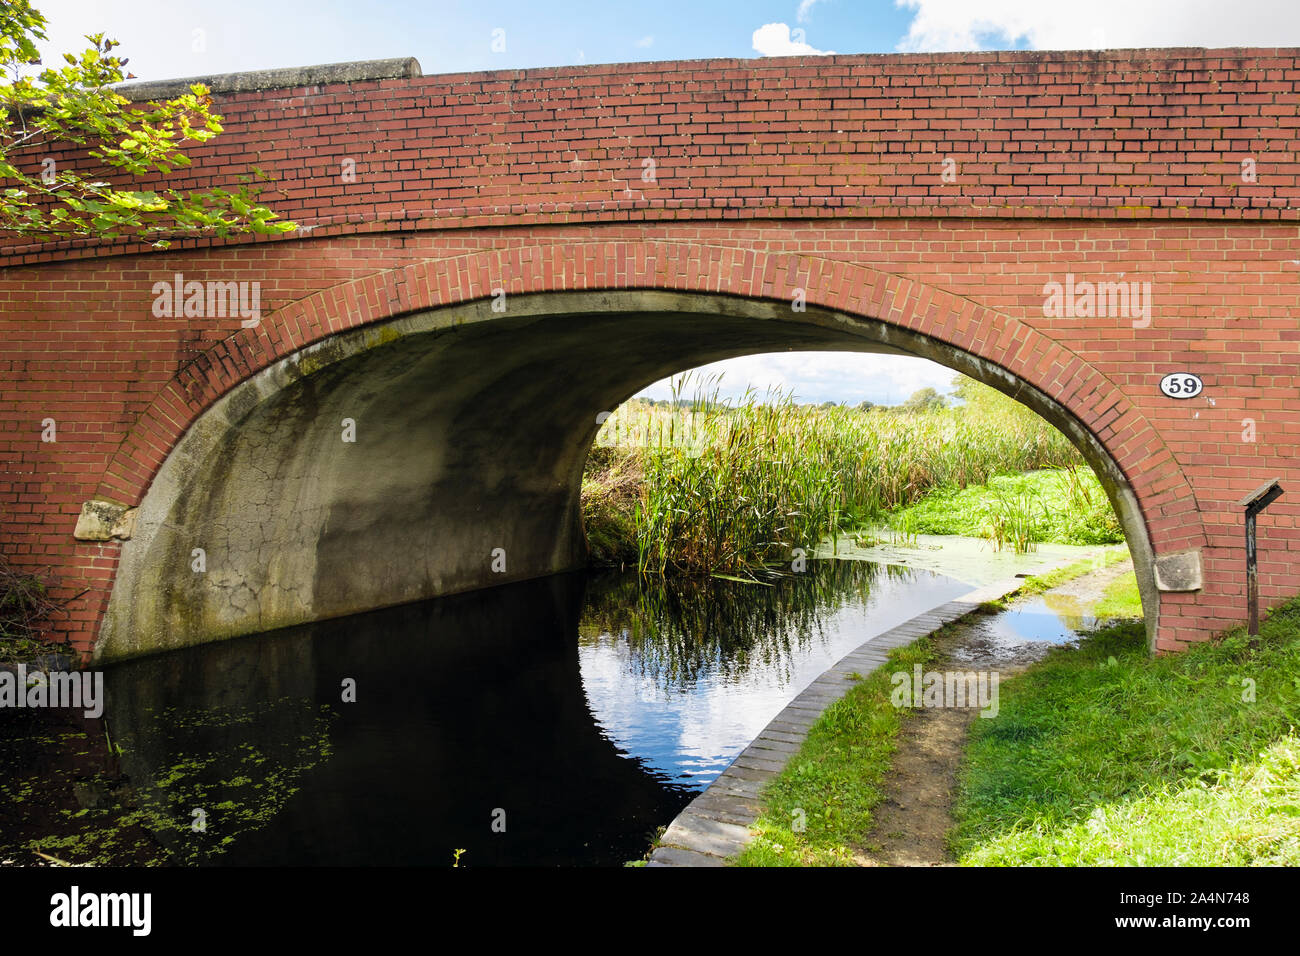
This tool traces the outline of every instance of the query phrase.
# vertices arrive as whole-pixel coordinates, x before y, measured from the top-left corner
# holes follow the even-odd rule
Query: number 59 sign
[[[1167,374],[1160,380],[1160,390],[1164,395],[1178,399],[1185,399],[1195,397],[1203,391],[1203,383],[1199,376],[1184,372]]]

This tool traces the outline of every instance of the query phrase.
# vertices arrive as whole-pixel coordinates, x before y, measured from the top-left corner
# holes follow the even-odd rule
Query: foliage
[[[900,407],[904,411],[930,411],[946,407],[947,401],[944,396],[939,393],[932,387],[926,387],[914,392]]]
[[[635,516],[642,478],[640,456],[625,449],[597,446],[590,451],[584,474],[581,493],[584,527],[587,538],[589,557],[593,563],[604,566],[623,566],[637,561]]]
[[[123,80],[126,61],[111,53],[118,43],[99,34],[86,36],[92,45],[79,55],[63,54],[64,66],[43,68],[33,76],[29,68],[40,63],[36,42],[45,39],[46,18],[26,0],[9,0],[0,11],[0,180],[11,181],[0,193],[0,230],[38,239],[135,236],[165,248],[169,236],[213,235],[220,237],[238,233],[278,234],[297,228],[256,201],[256,191],[245,185],[233,192],[222,189],[142,191],[116,187],[104,178],[113,169],[136,177],[152,172],[166,175],[191,163],[184,151],[186,144],[207,142],[222,132],[221,117],[211,112],[209,91],[199,83],[178,97],[157,103],[135,104],[112,87]],[[99,163],[95,169],[81,170],[68,163],[56,163],[50,153],[62,148],[61,143],[87,147],[88,155]]]
[[[1025,408],[1020,403],[993,387],[958,373],[952,380],[953,396],[961,401],[964,408],[979,414],[993,416],[1019,413]]]
[[[6,557],[0,553],[0,663],[25,661],[50,650],[50,646],[41,642],[39,636],[43,623],[59,608],[49,596],[48,580],[41,576],[16,570],[10,566]]]
[[[999,547],[1010,545],[1020,552],[1028,551],[1034,543],[1048,542],[1077,545],[1113,544],[1124,540],[1121,527],[1096,476],[1086,467],[1071,462],[1066,468],[992,477],[988,482],[959,488],[950,486],[935,489],[921,501],[895,514],[896,521],[908,516],[920,533],[980,536],[991,538]]]

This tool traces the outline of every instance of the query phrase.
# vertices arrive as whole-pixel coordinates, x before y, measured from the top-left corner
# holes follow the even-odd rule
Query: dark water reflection
[[[35,761],[30,737],[7,733],[0,714],[0,764],[20,765],[36,775],[0,785],[27,794],[0,836],[0,860],[30,853],[33,839],[63,860],[197,864],[450,864],[459,849],[462,865],[621,863],[642,856],[652,838],[804,685],[865,638],[968,589],[941,575],[852,562],[826,562],[767,587],[714,580],[702,587],[647,590],[631,577],[562,576],[179,651],[109,668],[106,727],[120,752],[106,748],[101,721],[64,737],[63,752],[90,745],[76,760],[63,760],[48,734]],[[342,700],[354,681],[355,703]]]

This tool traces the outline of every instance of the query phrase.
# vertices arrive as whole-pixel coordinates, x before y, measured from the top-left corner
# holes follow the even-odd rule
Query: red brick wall
[[[706,288],[779,298],[804,283],[811,299],[910,325],[994,359],[1061,398],[1102,435],[1139,493],[1157,554],[1204,546],[1205,589],[1163,596],[1160,645],[1175,648],[1243,617],[1240,496],[1272,476],[1295,489],[1261,517],[1261,591],[1268,604],[1300,591],[1297,468],[1300,244],[1297,240],[1297,63],[1295,51],[1135,51],[1103,54],[981,54],[659,64],[486,74],[243,94],[219,99],[228,132],[195,155],[189,185],[221,184],[254,163],[278,177],[268,202],[311,230],[301,239],[224,244],[186,241],[163,253],[129,245],[11,246],[0,281],[0,540],[17,563],[57,570],[65,597],[89,588],[57,627],[86,649],[111,586],[118,545],[75,542],[70,534],[82,501],[102,494],[134,505],[177,436],[216,395],[277,356],[342,326],[477,294],[502,275],[514,290],[625,285]],[[261,282],[263,326],[241,331],[238,320],[154,318],[151,285],[178,272],[187,278]],[[1043,283],[1076,277],[1152,283],[1151,325],[1136,329],[1127,318],[1068,319],[1043,316]],[[1158,395],[1160,374],[1184,369],[1204,376],[1205,398],[1179,403]],[[864,291],[864,275],[892,287],[894,302]],[[40,442],[42,418],[58,422],[58,442]],[[356,182],[339,177],[343,158],[356,160]],[[1255,420],[1256,442],[1242,442],[1243,418]],[[655,183],[641,181],[643,159],[655,160]],[[1256,182],[1242,180],[1242,159],[1254,159]],[[463,255],[444,278],[436,261]],[[946,156],[955,159],[955,180],[941,177]]]

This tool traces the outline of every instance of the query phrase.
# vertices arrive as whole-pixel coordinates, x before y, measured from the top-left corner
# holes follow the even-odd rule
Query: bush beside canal
[[[47,578],[43,576],[13,569],[4,555],[0,553],[0,666],[11,665],[35,660],[50,653],[52,647],[39,638],[43,626],[58,609],[58,604],[50,598]]]

